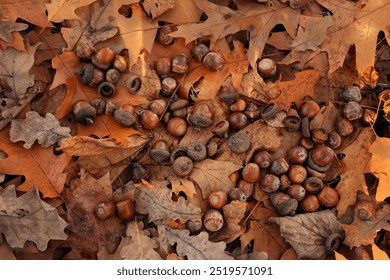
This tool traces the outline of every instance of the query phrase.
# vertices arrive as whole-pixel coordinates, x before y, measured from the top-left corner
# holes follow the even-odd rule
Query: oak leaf
[[[4,21],[15,22],[19,17],[35,25],[42,27],[47,23],[47,19],[46,12],[45,2],[40,0],[31,0],[27,1],[0,1],[0,21]]]
[[[202,13],[202,11],[197,7],[196,2],[197,1],[191,0],[175,0],[175,4],[174,8],[170,10],[163,14],[158,18],[160,21],[171,22],[178,25],[181,24],[185,24],[198,21]]]
[[[183,197],[179,197],[177,201],[172,201],[172,192],[169,188],[153,186],[145,181],[136,187],[131,184],[127,184],[126,187],[135,192],[134,196],[136,203],[136,212],[143,214],[148,214],[149,221],[153,221],[158,224],[167,224],[171,219],[174,220],[178,219],[182,222],[189,220],[197,221],[202,219],[202,212],[200,208],[192,204]]]
[[[280,259],[289,246],[283,239],[278,228],[270,223],[268,222],[269,218],[279,216],[276,212],[261,206],[261,203],[256,206],[253,202],[249,208],[251,215],[249,220],[249,224],[245,233],[240,236],[241,246],[241,251],[244,251],[248,245],[253,252],[267,252],[269,260],[273,260]],[[250,245],[253,240],[253,247]]]
[[[221,241],[216,243],[208,241],[209,236],[207,232],[203,231],[197,235],[191,237],[188,230],[180,230],[172,229],[168,227],[159,225],[159,228],[165,229],[165,233],[169,241],[172,246],[176,243],[176,251],[179,256],[186,256],[190,260],[229,260],[234,259],[224,252],[226,246],[225,242]]]
[[[48,15],[47,17],[49,22],[61,22],[67,19],[69,20],[72,19],[79,19],[79,17],[75,12],[76,9],[90,4],[96,0],[70,0],[72,1],[66,0],[51,0],[51,2],[45,4],[47,9]]]
[[[377,187],[376,194],[376,201],[383,201],[390,196],[390,154],[388,150],[390,143],[390,138],[380,137],[377,136],[375,140],[371,146],[370,145],[369,152],[373,155],[367,164],[365,172],[370,172],[374,175],[379,179],[379,183]]]
[[[35,187],[26,193],[17,198],[15,188],[13,185],[4,189],[0,196],[0,213],[2,213],[0,217],[0,232],[4,234],[9,245],[14,248],[17,247],[22,248],[27,240],[33,241],[37,246],[40,251],[46,250],[48,242],[53,239],[62,240],[66,240],[67,236],[64,231],[68,224],[60,218],[56,209],[40,199],[38,190]]]
[[[209,99],[214,99],[219,89],[226,79],[231,75],[233,87],[237,89],[239,88],[244,74],[248,71],[249,64],[246,55],[244,46],[238,41],[233,41],[234,49],[230,51],[225,39],[221,39],[216,42],[213,51],[219,54],[223,60],[223,68],[219,71],[211,71],[206,68],[203,63],[200,63],[193,60],[187,73],[180,85],[179,90],[182,96],[187,98],[191,88],[201,79],[203,79],[198,98],[206,100]]]
[[[16,50],[12,48],[8,48],[4,51],[5,50],[0,49],[0,79],[7,83],[11,87],[11,91],[6,91],[4,94],[5,96],[16,100],[23,99],[24,96],[28,87],[34,86],[34,75],[28,73],[33,65],[34,61],[34,54],[39,44],[35,45],[26,47],[26,52],[21,52]]]
[[[26,112],[26,119],[14,119],[11,124],[10,135],[10,140],[14,143],[20,141],[26,142],[23,146],[24,148],[29,149],[34,143],[36,139],[38,142],[44,149],[56,143],[60,142],[63,138],[70,137],[70,128],[66,127],[61,127],[58,120],[51,113],[47,113],[45,117],[41,117],[37,112],[33,111]]]
[[[336,189],[340,196],[340,200],[336,208],[338,212],[336,216],[340,217],[346,213],[348,206],[356,204],[357,193],[359,190],[365,193],[368,192],[364,175],[367,163],[370,158],[369,148],[374,140],[375,135],[371,128],[363,128],[353,143],[342,150],[341,153],[345,154],[345,157],[342,162],[344,169],[340,174],[341,179]]]
[[[25,30],[28,26],[28,25],[24,23],[8,22],[0,22],[0,40],[3,40],[7,42],[11,42],[13,40],[12,33],[16,31],[20,31]]]
[[[243,167],[241,165],[237,165],[231,162],[227,161],[214,160],[210,159],[206,159],[199,162],[194,163],[193,170],[189,177],[190,179],[194,181],[198,184],[202,191],[202,197],[205,198],[209,196],[211,192],[218,191],[222,191],[227,193],[234,187],[233,183],[229,180],[229,176],[235,171]]]
[[[288,33],[293,37],[296,35],[300,13],[300,9],[291,9],[287,4],[282,4],[278,1],[272,0],[264,4],[251,1],[238,0],[234,2],[237,6],[237,10],[222,6],[220,6],[205,0],[197,0],[196,5],[209,17],[206,21],[199,23],[190,23],[179,26],[177,31],[173,32],[170,36],[177,37],[184,37],[187,43],[191,42],[201,37],[209,37],[212,49],[217,40],[225,37],[230,34],[234,34],[242,30],[248,30],[250,33],[250,37],[248,53],[248,57],[251,67],[256,69],[256,62],[262,55],[267,40],[272,30],[276,25],[281,24],[285,27]]]
[[[317,212],[297,215],[292,217],[274,217],[269,220],[279,225],[282,236],[293,247],[299,258],[318,259],[325,259],[326,255],[332,252],[330,247],[332,244],[332,240],[336,242],[333,238],[337,238],[340,243],[343,239],[344,233],[339,222],[334,214],[328,210]]]
[[[34,146],[30,149],[27,150],[23,148],[21,143],[12,144],[9,139],[9,129],[3,129],[0,133],[0,149],[6,153],[8,157],[5,159],[0,160],[0,173],[12,175],[24,175],[26,180],[21,185],[17,187],[17,191],[27,191],[36,185],[44,197],[58,197],[64,187],[65,180],[67,175],[62,172],[72,158],[64,154],[58,156],[54,155],[52,148],[43,148],[39,146]]]
[[[135,222],[128,223],[126,233],[126,238],[122,242],[124,245],[120,252],[120,256],[125,260],[162,260],[161,256],[155,251],[159,246],[158,241],[153,239],[149,237],[150,233],[144,227],[143,222]]]

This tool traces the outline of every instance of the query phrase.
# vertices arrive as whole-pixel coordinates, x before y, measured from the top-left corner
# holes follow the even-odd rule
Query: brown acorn
[[[352,124],[351,121],[346,118],[338,118],[335,123],[335,127],[338,134],[343,137],[350,135],[353,131],[354,129]]]
[[[292,183],[297,184],[301,184],[305,181],[307,176],[307,172],[305,168],[301,165],[291,165],[288,171],[289,180],[290,179]]]
[[[334,153],[332,149],[330,147],[326,146],[320,146],[313,149],[313,150],[309,152],[309,160],[310,162],[310,158],[314,163],[314,164],[319,166],[322,167],[329,165],[332,161],[334,157]]]
[[[187,146],[187,155],[194,161],[201,161],[207,157],[207,150],[206,146],[202,143],[198,142],[193,142]]]
[[[167,75],[170,73],[171,69],[171,60],[168,58],[159,58],[155,63],[155,69],[158,75],[163,76]]]
[[[192,50],[192,54],[193,58],[199,62],[203,62],[203,60],[206,55],[206,54],[210,52],[209,48],[204,44],[202,43],[197,43]]]
[[[332,149],[336,149],[341,146],[342,141],[341,137],[337,132],[333,131],[329,133],[329,137],[327,141],[324,143]]]
[[[86,101],[82,100],[78,100],[73,106],[73,111],[75,115],[76,119],[76,121],[80,123],[80,124],[89,125],[93,123],[93,120],[96,116],[96,109]]]
[[[228,117],[229,126],[236,130],[240,130],[244,128],[248,125],[248,119],[246,115],[244,113],[240,112],[235,112],[231,114]]]
[[[177,86],[176,80],[170,77],[167,77],[163,79],[161,83],[161,93],[162,95],[167,97],[171,96],[174,92]]]
[[[338,204],[339,200],[339,196],[337,191],[331,187],[329,186],[324,186],[320,193],[317,195],[318,201],[319,199],[320,204],[326,207],[330,208],[334,207]]]
[[[150,158],[156,162],[158,164],[160,164],[169,160],[170,158],[170,154],[167,143],[163,140],[157,140],[153,145],[149,153]]]
[[[175,29],[173,26],[165,25],[158,29],[156,36],[156,39],[160,44],[165,45],[169,45],[173,43],[174,39],[174,38],[168,35],[170,33],[176,30]]]
[[[125,58],[123,56],[119,55],[115,55],[112,63],[113,67],[117,69],[120,72],[125,72],[127,69],[127,62]]]
[[[249,182],[243,179],[240,179],[237,184],[237,188],[241,190],[245,193],[246,197],[250,197],[253,193],[254,189],[254,184],[253,182]]]
[[[318,210],[320,206],[318,199],[315,195],[311,194],[308,194],[300,203],[300,207],[303,212],[308,213],[314,212]]]
[[[289,169],[289,165],[285,159],[281,157],[272,162],[270,169],[271,173],[272,173],[278,176],[282,174],[287,173],[288,169]]]
[[[253,161],[262,169],[266,169],[269,168],[272,162],[272,160],[271,156],[267,151],[263,150],[260,150],[256,152],[253,157]]]
[[[220,209],[227,204],[227,195],[225,192],[221,191],[215,191],[211,193],[208,198],[208,203],[212,208],[216,209]]]
[[[221,56],[217,53],[213,52],[208,52],[203,59],[203,64],[208,70],[213,71],[218,71],[222,70],[223,64],[223,60]]]
[[[150,107],[149,109],[160,117],[165,111],[167,106],[167,102],[165,100],[161,99],[156,99],[158,100],[154,100],[150,105]]]
[[[224,224],[224,220],[223,216],[221,212],[215,209],[210,209],[204,214],[203,218],[203,222],[204,226],[208,231],[215,232],[219,231],[223,226]]]
[[[307,101],[302,105],[300,111],[301,118],[308,117],[309,120],[313,119],[319,112],[320,111],[320,107],[317,102],[315,102],[314,100],[311,100]]]
[[[230,110],[233,112],[243,112],[246,108],[247,104],[245,100],[240,98],[238,99],[230,106]]]
[[[109,201],[110,202],[104,202],[100,203],[96,206],[94,210],[95,214],[99,219],[104,220],[111,217],[115,215],[115,206],[113,202]]]
[[[187,72],[188,68],[188,59],[186,55],[183,54],[175,56],[172,60],[171,65],[172,72],[176,73],[177,74],[183,74]]]
[[[228,195],[230,200],[232,201],[236,200],[241,201],[246,201],[247,199],[247,197],[244,191],[238,188],[235,188],[231,190]]]
[[[106,74],[106,79],[107,81],[115,84],[119,79],[120,77],[120,73],[116,68],[112,68],[108,70]]]
[[[124,201],[117,202],[116,205],[116,212],[119,219],[124,220],[128,220],[134,217],[135,213],[135,210],[133,202],[130,200],[122,200]]]
[[[179,137],[184,136],[186,132],[188,127],[187,123],[184,119],[176,117],[169,120],[167,125],[167,129],[170,134],[175,137]]]
[[[76,53],[78,57],[83,58],[91,58],[94,54],[96,51],[95,47],[94,49],[91,43],[87,41],[81,41],[77,44],[76,49]]]
[[[325,129],[321,128],[315,128],[311,130],[311,137],[314,143],[317,144],[323,144],[328,140],[329,136]]]
[[[242,171],[242,178],[248,182],[254,182],[258,179],[260,174],[260,170],[259,166],[255,163],[250,163],[246,164]]]
[[[152,130],[153,129],[157,126],[159,122],[159,118],[157,114],[149,110],[143,110],[143,111],[140,116],[140,122],[142,126],[146,129]]]
[[[306,191],[304,187],[302,185],[298,184],[294,184],[287,188],[286,192],[290,197],[295,198],[297,201],[301,201],[306,195]]]
[[[172,168],[175,174],[180,177],[185,177],[189,175],[192,171],[193,167],[193,162],[189,157],[183,156],[179,156],[174,162],[172,166]]]
[[[272,174],[266,174],[261,180],[261,189],[265,192],[269,193],[276,192],[280,187],[280,179],[276,176]]]
[[[239,154],[242,153],[247,152],[245,151],[249,150],[251,143],[250,144],[250,139],[247,134],[240,132],[239,132],[230,136],[227,142],[228,146],[232,152]]]
[[[363,115],[363,109],[359,103],[355,101],[349,101],[344,107],[343,111],[344,117],[351,121],[354,120],[356,120],[362,117]]]
[[[258,71],[260,75],[267,78],[275,75],[277,71],[277,67],[275,61],[269,58],[263,58],[258,62],[257,67]]]
[[[369,220],[373,218],[375,214],[376,208],[374,203],[368,200],[362,200],[358,202],[357,202],[354,209],[355,209],[355,215],[361,220],[365,221]]]
[[[306,160],[308,156],[308,152],[307,151],[304,147],[298,145],[296,146],[291,147],[288,153],[288,160],[294,164],[303,164]]]

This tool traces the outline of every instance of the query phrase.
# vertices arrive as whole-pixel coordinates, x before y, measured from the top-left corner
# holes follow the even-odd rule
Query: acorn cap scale
[[[228,141],[227,142],[228,146],[232,152],[237,153],[243,153],[249,150],[250,146],[251,145],[250,140],[247,134],[240,132],[238,132],[229,137]]]

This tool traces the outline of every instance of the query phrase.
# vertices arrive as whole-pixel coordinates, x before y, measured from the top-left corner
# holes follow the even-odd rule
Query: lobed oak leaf
[[[280,259],[283,254],[289,247],[287,243],[283,239],[278,228],[271,224],[268,220],[272,217],[276,217],[279,215],[277,213],[258,204],[251,203],[249,208],[250,214],[249,224],[245,233],[240,236],[241,246],[241,251],[244,251],[248,245],[253,252],[267,252],[269,260],[273,260]],[[250,245],[253,240],[253,246]]]
[[[6,42],[12,42],[13,39],[12,34],[13,32],[25,30],[28,26],[28,25],[24,23],[8,22],[0,22],[0,40],[2,40]]]
[[[175,7],[176,3],[175,0],[144,0],[142,3],[142,7],[148,16],[153,20],[159,17]]]
[[[365,172],[370,172],[374,175],[379,179],[379,183],[377,187],[376,194],[376,201],[384,201],[388,197],[390,197],[390,155],[388,151],[390,144],[390,139],[384,137],[380,137],[376,136],[375,140],[370,147],[369,151],[372,155],[366,166]]]
[[[339,152],[345,154],[345,158],[343,159],[342,163],[345,168],[341,171],[340,175],[341,179],[336,189],[340,197],[340,201],[336,207],[337,211],[337,216],[340,217],[346,213],[348,206],[356,204],[357,193],[359,190],[365,193],[368,192],[364,175],[367,163],[370,158],[369,148],[374,140],[375,134],[371,128],[363,128],[358,135],[354,142]]]
[[[172,192],[169,188],[153,186],[145,181],[144,183],[136,187],[129,183],[125,186],[136,193],[134,196],[136,203],[136,212],[143,214],[148,214],[149,221],[153,221],[158,224],[166,224],[171,220],[178,220],[183,223],[189,220],[197,221],[202,219],[202,212],[200,208],[194,205],[180,196],[177,201],[172,201]]]
[[[181,178],[173,176],[169,176],[168,179],[172,186],[172,192],[177,195],[181,192],[185,193],[188,198],[193,198],[193,197],[196,192],[195,187],[193,182],[185,178]]]
[[[153,239],[149,237],[150,233],[144,227],[143,223],[134,221],[128,224],[126,232],[126,238],[122,240],[123,246],[120,252],[121,258],[125,260],[160,260],[162,259],[155,249],[159,247],[158,241]]]
[[[160,21],[171,22],[174,24],[180,25],[181,24],[185,24],[198,21],[202,13],[202,11],[197,7],[196,2],[197,1],[191,0],[174,0],[175,4],[174,8],[168,11],[163,14],[158,18]]]
[[[4,189],[0,196],[0,211],[2,214],[0,217],[0,232],[4,234],[9,245],[14,248],[17,247],[22,248],[27,240],[34,241],[40,251],[46,250],[48,242],[53,239],[62,240],[66,240],[68,236],[65,234],[64,230],[67,225],[58,214],[56,209],[48,204],[41,200],[37,188],[33,188],[29,191],[17,198],[15,188],[13,185]]]
[[[7,83],[10,87],[12,91],[6,91],[4,94],[6,97],[11,98],[16,100],[23,99],[26,92],[27,88],[34,85],[34,75],[28,73],[33,65],[34,61],[34,54],[39,44],[32,46],[27,46],[26,52],[21,52],[16,50],[12,48],[8,48],[5,50],[0,49],[0,79]]]
[[[299,9],[292,9],[287,5],[275,0],[268,1],[268,3],[258,3],[254,1],[249,1],[239,0],[235,1],[237,8],[236,10],[226,7],[217,5],[205,0],[200,0],[195,3],[208,17],[206,21],[199,23],[190,23],[179,26],[177,31],[173,32],[170,36],[177,37],[184,37],[187,43],[191,42],[201,37],[209,37],[212,49],[217,40],[225,37],[230,34],[234,34],[242,30],[248,30],[250,33],[250,37],[248,53],[248,57],[251,67],[256,69],[256,62],[262,55],[267,40],[272,30],[276,25],[281,24],[285,27],[287,32],[293,37],[295,37],[299,19],[301,13]]]
[[[215,243],[208,240],[209,236],[207,232],[203,231],[197,235],[191,237],[188,230],[180,230],[172,229],[168,227],[160,225],[158,230],[165,230],[165,234],[168,238],[169,242],[172,246],[176,243],[176,251],[179,256],[187,256],[187,259],[192,260],[230,260],[234,258],[225,253],[226,243],[222,241]]]
[[[295,102],[298,108],[301,107],[304,96],[313,96],[315,86],[320,77],[320,73],[315,70],[306,70],[295,74],[295,78],[293,80],[285,81],[278,81],[276,87],[281,91],[280,95],[273,99],[269,100],[269,102],[273,102],[278,104],[280,110],[284,110],[288,111],[290,107],[292,102]]]
[[[3,129],[0,133],[0,149],[7,154],[7,158],[0,160],[0,173],[12,175],[25,175],[25,181],[21,185],[17,187],[17,190],[26,192],[36,185],[44,197],[58,197],[64,187],[65,180],[67,175],[62,172],[72,158],[64,154],[59,156],[54,155],[52,148],[44,148],[37,146],[33,146],[31,149],[25,150],[20,143],[13,144],[9,139],[9,129]]]
[[[248,70],[249,63],[248,62],[244,46],[238,41],[233,41],[234,49],[230,51],[230,50],[225,39],[219,39],[212,50],[220,55],[223,60],[223,68],[219,71],[210,71],[201,63],[193,61],[192,62],[188,71],[182,82],[180,83],[179,90],[182,96],[187,99],[190,91],[194,86],[195,83],[202,79],[201,87],[198,96],[199,99],[214,99],[219,89],[226,79],[230,76],[232,77],[232,83],[234,88],[239,89],[243,76]]]
[[[49,22],[61,22],[67,19],[67,20],[74,19],[79,19],[79,17],[75,12],[76,9],[81,7],[86,6],[96,1],[94,0],[51,0],[51,2],[45,4],[47,9],[48,17],[47,15],[48,21]]]
[[[375,260],[390,260],[389,256],[383,251],[374,243],[372,244],[373,258]]]
[[[344,237],[344,233],[339,222],[334,214],[328,210],[311,213],[301,214],[291,217],[275,217],[268,219],[272,222],[274,222],[279,225],[282,236],[293,247],[299,258],[310,259],[325,259],[328,254],[333,253],[341,243]]]
[[[35,25],[42,27],[47,23],[47,18],[46,11],[45,2],[40,0],[31,0],[27,1],[0,1],[0,21],[4,21],[15,22],[19,18],[23,19]]]
[[[237,165],[231,162],[227,161],[214,160],[210,159],[206,159],[199,162],[195,162],[192,173],[189,176],[189,178],[198,184],[202,191],[202,197],[207,198],[212,192],[217,191],[222,191],[227,193],[234,187],[233,183],[229,180],[229,176],[235,171],[243,167],[241,165]]]
[[[41,117],[37,112],[33,111],[26,112],[26,119],[14,119],[11,124],[10,133],[10,140],[14,143],[20,141],[26,142],[23,146],[24,148],[29,149],[34,143],[36,139],[38,142],[44,149],[56,143],[59,143],[63,138],[70,137],[70,128],[66,127],[61,127],[59,122],[52,113],[47,113],[45,117]]]
[[[5,242],[1,242],[0,249],[0,260],[16,260],[16,258],[13,252],[13,249]]]

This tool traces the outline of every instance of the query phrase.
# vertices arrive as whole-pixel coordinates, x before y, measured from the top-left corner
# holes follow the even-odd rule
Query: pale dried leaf
[[[24,23],[8,22],[0,22],[0,40],[3,40],[7,42],[12,42],[13,38],[12,37],[12,32],[25,30],[28,26],[28,25]]]
[[[155,249],[157,249],[159,245],[158,241],[153,239],[149,237],[150,233],[146,230],[145,230],[142,222],[132,222],[127,225],[126,236],[131,238],[127,238],[124,242],[125,245],[121,248],[120,255],[124,260],[161,260],[161,256],[157,253]]]
[[[56,209],[40,199],[38,189],[34,188],[19,197],[16,196],[15,188],[13,185],[4,189],[0,196],[0,227],[0,232],[4,234],[9,245],[14,248],[17,247],[22,248],[27,240],[33,241],[37,246],[40,251],[46,250],[48,242],[53,239],[60,240],[66,240],[68,236],[64,232],[65,227],[67,227],[67,223],[60,218]]]
[[[202,12],[196,5],[194,0],[175,0],[175,7],[159,17],[159,20],[168,22],[172,22],[174,24],[184,24],[198,21],[202,13]]]
[[[226,245],[223,241],[215,243],[208,240],[209,236],[207,232],[203,231],[197,235],[191,237],[188,230],[178,230],[167,227],[159,226],[165,228],[165,233],[171,245],[174,245],[176,242],[176,251],[179,256],[186,256],[190,260],[229,260],[234,259],[226,254],[225,251]]]
[[[14,119],[11,124],[10,135],[10,140],[14,143],[20,141],[26,142],[23,146],[24,148],[29,149],[34,143],[36,139],[40,145],[45,148],[50,146],[61,141],[63,138],[70,137],[70,128],[66,127],[61,127],[59,122],[52,113],[47,113],[45,117],[41,117],[37,112],[33,111],[26,112],[26,119]]]
[[[48,15],[48,21],[55,22],[61,22],[66,19],[79,19],[79,17],[75,12],[76,9],[90,4],[96,0],[70,0],[72,1],[66,0],[51,0],[51,2],[45,4],[47,9]]]
[[[333,213],[328,210],[323,211],[298,215],[291,217],[275,217],[268,219],[271,221],[279,225],[282,236],[293,247],[299,258],[316,259],[323,259],[330,253],[326,247],[326,239],[333,234],[339,234],[342,241],[342,239],[344,234],[340,224]]]

